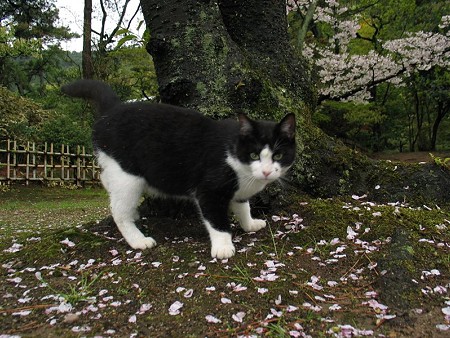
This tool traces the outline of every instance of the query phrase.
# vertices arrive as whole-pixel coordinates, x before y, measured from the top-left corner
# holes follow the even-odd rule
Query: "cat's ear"
[[[240,128],[240,135],[243,136],[247,136],[251,134],[253,130],[253,126],[250,119],[244,114],[239,112],[238,117]]]
[[[289,139],[294,139],[295,137],[295,131],[296,123],[295,114],[291,113],[288,113],[280,122],[279,124],[280,128],[280,132]]]

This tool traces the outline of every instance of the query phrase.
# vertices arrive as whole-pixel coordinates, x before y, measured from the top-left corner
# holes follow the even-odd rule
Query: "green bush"
[[[10,139],[14,139],[18,141],[34,141],[38,139],[38,135],[43,122],[49,118],[51,114],[33,101],[22,97],[14,93],[3,87],[0,87],[0,140]]]
[[[40,132],[40,141],[42,142],[53,143],[55,146],[68,145],[72,148],[78,145],[85,146],[88,151],[92,150],[91,133],[90,127],[87,128],[74,118],[66,115],[59,116],[54,116],[54,118],[44,123]]]

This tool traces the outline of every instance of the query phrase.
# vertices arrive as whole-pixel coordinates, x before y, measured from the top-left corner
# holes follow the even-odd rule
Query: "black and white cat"
[[[152,237],[147,237],[136,227],[135,222],[139,217],[137,210],[143,194],[194,199],[211,240],[211,256],[221,259],[232,257],[235,252],[230,229],[229,208],[234,213],[244,231],[257,231],[266,226],[266,221],[252,218],[248,200],[267,185],[283,176],[293,164],[295,155],[295,116],[290,112],[279,123],[253,120],[242,114],[238,115],[238,121],[230,119],[220,121],[212,120],[193,110],[164,104],[136,103],[122,103],[110,87],[104,83],[93,80],[80,80],[62,87],[62,91],[68,95],[93,100],[97,107],[100,116],[93,129],[93,141],[97,157],[102,170],[101,180],[109,195],[113,218],[124,238],[133,249],[144,249],[153,247],[156,243]]]

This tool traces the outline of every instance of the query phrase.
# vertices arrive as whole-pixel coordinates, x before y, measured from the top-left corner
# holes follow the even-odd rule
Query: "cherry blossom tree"
[[[314,40],[310,42],[306,42],[302,52],[307,59],[312,60],[319,71],[320,86],[319,91],[320,95],[319,100],[332,99],[345,99],[367,101],[370,97],[370,88],[382,82],[389,81],[396,85],[402,85],[404,79],[411,75],[414,71],[428,70],[436,66],[450,68],[450,36],[449,31],[450,21],[449,16],[443,16],[440,28],[444,31],[439,33],[421,31],[412,33],[406,33],[407,37],[387,41],[382,44],[382,51],[371,50],[366,54],[358,54],[350,53],[348,49],[349,43],[356,38],[360,27],[360,16],[353,16],[347,20],[341,20],[342,15],[349,12],[349,8],[340,5],[338,0],[324,0],[325,7],[315,6],[316,1],[308,0],[299,1],[291,0],[287,2],[289,10],[300,10],[306,14],[311,6],[315,7],[314,19],[315,23],[325,23],[332,26],[335,34],[330,37],[327,44],[318,43]]]
[[[319,83],[319,103],[328,100],[344,100],[361,103],[374,101],[377,86],[381,84],[408,87],[412,102],[420,98],[415,92],[417,75],[436,69],[449,70],[450,57],[449,16],[442,16],[438,31],[427,31],[405,32],[402,37],[388,40],[380,39],[380,32],[392,18],[385,19],[375,16],[368,19],[364,17],[363,11],[372,5],[363,1],[359,8],[349,8],[341,4],[346,1],[326,0],[319,4],[313,0],[288,0],[287,12],[295,12],[303,23],[299,29],[297,41],[305,38],[306,24],[315,37],[299,44],[303,55],[313,62],[318,71]],[[446,104],[435,100],[434,122],[429,124],[430,134],[428,149],[435,149],[438,129],[440,124],[447,113]],[[409,120],[415,124],[409,125],[410,135],[410,149],[414,150],[417,139],[423,132],[423,114],[417,109],[418,103],[413,106],[415,118]],[[357,53],[348,46],[358,40],[364,39],[372,43],[372,49],[363,53]],[[325,26],[332,33],[325,37],[317,33],[317,25]],[[373,32],[371,36],[363,36],[361,23],[370,25]],[[430,92],[427,97],[432,97]],[[378,5],[374,2],[372,6]]]

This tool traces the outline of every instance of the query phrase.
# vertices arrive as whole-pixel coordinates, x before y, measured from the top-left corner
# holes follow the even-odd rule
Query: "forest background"
[[[336,137],[355,148],[369,152],[390,151],[426,151],[450,149],[450,5],[450,1],[392,0],[289,0],[286,4],[291,42],[297,53],[309,61],[312,73],[316,79],[317,103],[313,115],[314,122],[329,135]],[[103,80],[111,84],[123,100],[159,100],[157,79],[151,57],[145,48],[151,34],[148,30],[141,34],[134,33],[146,24],[135,17],[140,8],[129,8],[129,0],[100,0],[100,11],[93,13],[103,22],[100,31],[91,31],[89,55],[63,49],[63,42],[81,34],[59,23],[59,12],[54,0],[20,1],[11,0],[0,3],[0,141],[10,138],[22,142],[31,141],[92,147],[90,137],[94,114],[87,104],[61,96],[60,85],[83,77],[82,58],[87,56],[92,62],[92,77]],[[113,17],[118,18],[110,30],[105,23]],[[123,20],[126,13],[131,14],[131,21]]]

